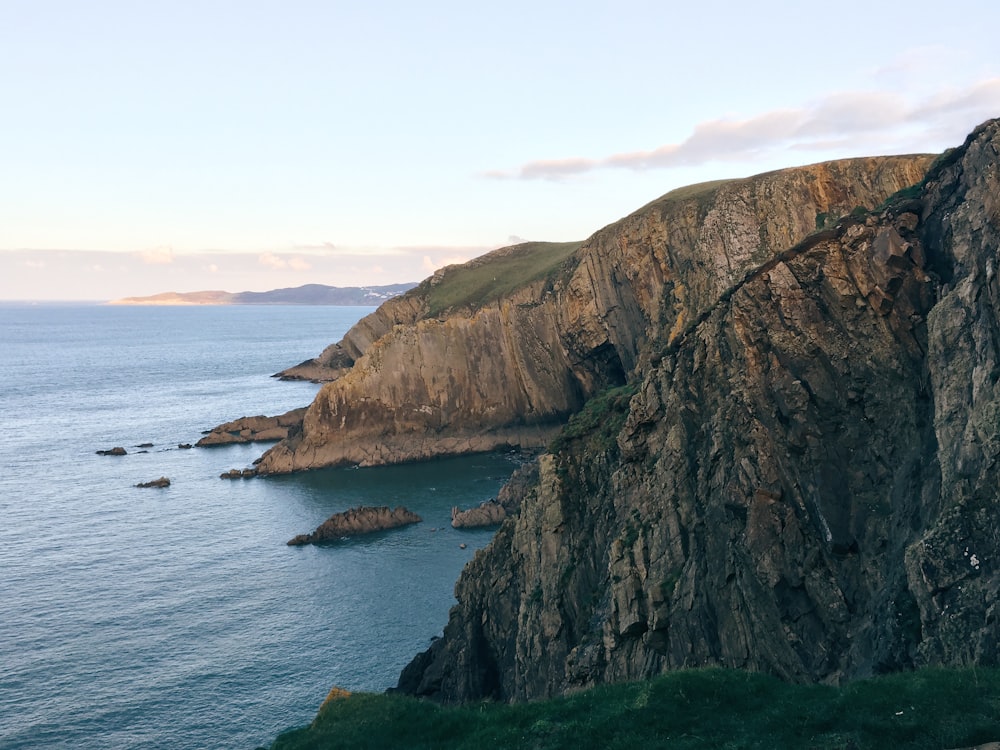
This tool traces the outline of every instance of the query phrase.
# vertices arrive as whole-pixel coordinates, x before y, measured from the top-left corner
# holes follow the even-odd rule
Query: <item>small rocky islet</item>
[[[348,510],[333,514],[311,533],[298,535],[287,542],[287,546],[300,546],[333,542],[348,537],[363,535],[421,522],[423,518],[402,506],[391,508],[384,506],[359,506]]]

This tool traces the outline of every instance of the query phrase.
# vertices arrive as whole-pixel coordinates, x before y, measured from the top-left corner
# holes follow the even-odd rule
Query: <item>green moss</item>
[[[623,426],[628,413],[628,403],[638,388],[633,383],[608,389],[598,394],[585,403],[583,407],[569,419],[568,423],[552,442],[549,447],[550,452],[557,453],[567,449],[573,441],[584,439],[592,446],[601,450],[607,450],[614,447],[617,435]]]
[[[416,291],[426,296],[429,314],[433,316],[450,309],[459,307],[475,309],[509,294],[533,282],[551,275],[581,246],[582,242],[553,243],[548,242],[530,242],[490,253],[469,263],[442,271],[435,283],[425,282]]]
[[[682,569],[678,568],[669,572],[666,578],[663,579],[660,584],[660,589],[664,600],[669,600],[672,596],[677,583],[679,581]]]
[[[921,195],[924,187],[923,182],[902,189],[892,194],[876,209],[874,213],[880,213],[901,202],[919,198]]]
[[[860,681],[844,687],[791,685],[763,675],[730,670],[702,669],[672,672],[648,681],[595,688],[568,697],[514,705],[479,703],[449,708],[406,696],[359,694],[326,703],[311,726],[285,733],[272,745],[272,750],[303,750],[373,748],[447,748],[475,750],[482,748],[583,748],[691,750],[698,748],[801,750],[908,748],[918,750],[969,746],[1000,739],[1000,669],[925,670]]]

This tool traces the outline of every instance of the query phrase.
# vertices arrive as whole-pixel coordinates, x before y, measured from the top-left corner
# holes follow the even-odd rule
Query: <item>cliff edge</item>
[[[539,460],[539,480],[526,490],[518,517],[508,520],[462,574],[445,634],[402,672],[399,689],[445,701],[534,699],[601,682],[641,679],[675,668],[716,665],[768,672],[796,682],[833,682],[924,665],[997,665],[1000,660],[1000,523],[1000,280],[1000,121],[989,121],[930,168],[924,158],[855,161],[780,172],[659,201],[597,234],[576,253],[574,269],[551,290],[567,362],[602,347],[620,369],[579,390],[589,401]],[[883,199],[924,176],[919,188]],[[851,212],[855,204],[879,209]]]
[[[845,160],[774,172],[749,178],[694,186],[669,193],[581,243],[531,243],[498,250],[461,267],[446,267],[410,292],[381,305],[301,372],[314,379],[329,379],[305,414],[302,425],[259,459],[257,472],[264,475],[345,464],[376,465],[505,447],[542,448],[586,401],[606,388],[636,381],[650,368],[651,341],[670,345],[756,268],[850,212],[877,206],[893,193],[919,181],[932,159],[928,155]]]

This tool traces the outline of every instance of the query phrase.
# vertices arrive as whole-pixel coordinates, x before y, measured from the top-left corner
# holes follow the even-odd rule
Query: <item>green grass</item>
[[[564,698],[514,705],[484,703],[449,708],[405,696],[360,694],[328,702],[310,727],[284,733],[272,746],[272,750],[380,748],[544,748],[632,750],[639,748],[700,749],[823,750],[904,748],[941,750],[1000,740],[1000,669],[926,670],[856,682],[844,688],[791,685],[763,675],[728,670],[706,669],[678,671],[644,682],[599,687]]]
[[[553,243],[545,242],[530,242],[493,252],[443,273],[440,282],[432,286],[426,281],[426,288],[421,290],[426,296],[430,315],[436,315],[448,309],[459,307],[477,308],[511,293],[552,273],[581,246],[582,242]]]
[[[714,195],[718,188],[726,184],[737,181],[737,179],[719,179],[721,180],[707,181],[674,189],[663,196],[660,200],[688,200],[694,198],[700,198]]]
[[[571,441],[583,438],[591,440],[596,448],[607,450],[613,446],[628,414],[629,401],[638,388],[634,383],[604,390],[587,401],[580,410],[571,416],[566,426],[552,441],[549,447],[550,452],[559,453],[567,449]]]

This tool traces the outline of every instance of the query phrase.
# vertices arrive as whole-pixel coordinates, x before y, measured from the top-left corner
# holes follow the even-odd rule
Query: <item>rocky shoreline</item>
[[[210,447],[234,444],[283,440],[289,436],[290,432],[300,427],[307,407],[301,407],[277,416],[260,415],[240,418],[217,426],[205,432],[203,437],[195,443],[197,447]]]

